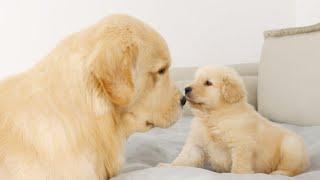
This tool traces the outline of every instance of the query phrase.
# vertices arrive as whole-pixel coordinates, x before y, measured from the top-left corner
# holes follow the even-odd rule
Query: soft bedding
[[[310,169],[305,173],[295,177],[289,177],[277,175],[255,174],[245,175],[241,175],[226,173],[216,173],[209,170],[190,167],[155,167],[159,162],[163,162],[167,163],[172,161],[178,154],[183,146],[189,130],[189,125],[192,119],[190,116],[186,116],[169,129],[155,129],[147,133],[132,135],[128,141],[126,147],[126,162],[122,172],[120,175],[111,180],[193,180],[210,180],[214,179],[225,180],[231,180],[235,179],[240,180],[285,180],[289,179],[306,180],[320,180],[320,126],[299,126],[284,124],[281,125],[294,131],[301,135],[304,139],[307,146],[311,161]]]

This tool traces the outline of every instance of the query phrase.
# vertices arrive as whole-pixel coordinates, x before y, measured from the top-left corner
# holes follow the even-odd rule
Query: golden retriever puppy
[[[123,145],[128,136],[136,131],[143,132],[155,127],[166,128],[173,124],[180,116],[182,106],[185,102],[181,94],[171,81],[168,72],[171,60],[167,45],[161,36],[147,25],[136,19],[125,15],[114,15],[106,18],[91,27],[71,35],[65,39],[37,65],[25,72],[7,79],[0,83],[0,177],[7,180],[16,179],[48,180],[59,179],[91,179],[107,179],[117,174],[124,159],[123,154]]]
[[[180,155],[173,161],[171,165],[178,166],[192,166],[201,167],[206,159],[209,162],[214,170],[218,172],[247,173],[268,173],[292,176],[296,175],[304,171],[308,167],[309,161],[303,139],[293,132],[283,128],[263,117],[255,111],[253,107],[247,103],[246,90],[243,82],[241,78],[232,68],[220,66],[208,66],[198,70],[193,83],[185,89],[187,99],[193,108],[195,118],[192,124],[190,133],[186,143]]]

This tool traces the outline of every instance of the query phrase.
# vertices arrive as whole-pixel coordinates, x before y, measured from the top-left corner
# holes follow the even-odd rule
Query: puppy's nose
[[[180,105],[183,106],[186,104],[186,97],[184,95],[180,100]]]
[[[190,87],[186,87],[185,90],[185,94],[187,94],[191,92],[192,90],[192,88]]]

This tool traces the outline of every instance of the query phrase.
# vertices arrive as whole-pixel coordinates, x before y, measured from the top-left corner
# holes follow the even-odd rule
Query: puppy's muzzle
[[[191,93],[192,89],[191,87],[187,87],[186,86],[185,91],[186,96],[187,94]]]
[[[185,96],[190,97],[192,91],[192,87],[186,87],[185,90]]]

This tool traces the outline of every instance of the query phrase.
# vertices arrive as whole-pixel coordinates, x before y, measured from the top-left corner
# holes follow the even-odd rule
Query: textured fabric
[[[264,34],[265,38],[272,37],[280,37],[292,35],[302,34],[307,33],[316,32],[320,31],[320,23],[310,26],[300,27],[295,28],[291,28],[276,30],[265,31]]]
[[[320,111],[319,107],[320,97],[320,32],[315,32],[314,32],[281,37],[272,37],[266,38],[263,49],[261,59],[259,72],[258,95],[258,109],[261,114],[274,121],[290,123],[302,125],[320,125]]]
[[[185,116],[169,129],[154,129],[147,133],[138,133],[130,137],[126,146],[126,162],[122,173],[117,177],[113,178],[113,180],[212,180],[216,179],[223,180],[231,180],[235,179],[244,180],[286,180],[290,179],[297,180],[320,180],[320,142],[317,137],[320,137],[320,126],[306,127],[283,124],[279,124],[296,132],[305,140],[311,161],[311,168],[306,172],[298,176],[291,178],[284,176],[280,176],[261,174],[241,175],[226,173],[215,173],[210,170],[188,167],[172,167],[168,168],[160,167],[154,167],[161,162],[168,163],[175,159],[181,150],[185,142],[189,129],[190,124],[192,117]]]
[[[278,175],[254,174],[249,175],[247,174],[239,175],[227,173],[216,173],[212,172],[202,169],[187,167],[178,167],[174,168],[151,168],[130,173],[121,175],[113,180],[319,180],[320,175],[320,171],[311,172],[294,177],[287,177]]]
[[[230,67],[232,67],[238,71],[238,72],[242,77],[244,81],[248,94],[248,102],[256,108],[257,108],[257,82],[258,76],[257,78],[258,70],[258,64],[256,63],[248,63],[246,64],[242,64],[230,65]],[[171,71],[171,76],[174,81],[181,92],[184,92],[184,88],[188,86],[192,81],[194,79],[194,75],[197,69],[196,67],[189,67],[185,68],[173,68]],[[187,102],[187,104],[184,108],[184,115],[192,115],[192,113],[190,107]]]

